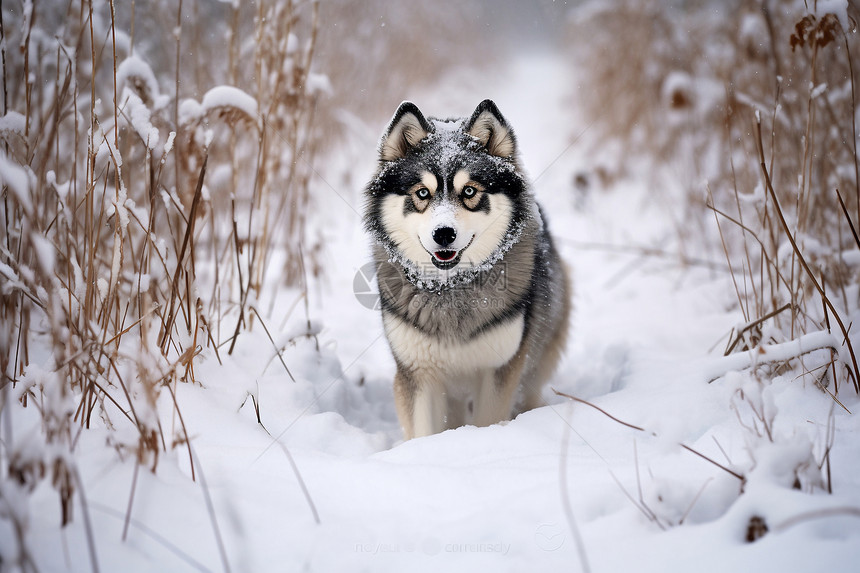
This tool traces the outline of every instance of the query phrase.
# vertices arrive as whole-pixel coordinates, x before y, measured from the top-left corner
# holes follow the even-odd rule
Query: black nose
[[[439,227],[433,231],[433,238],[436,243],[443,247],[447,247],[455,241],[456,237],[456,231],[450,227]]]

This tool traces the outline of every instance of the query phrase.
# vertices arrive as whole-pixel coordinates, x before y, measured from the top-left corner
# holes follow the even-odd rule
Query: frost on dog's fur
[[[446,119],[426,118],[412,102],[403,102],[396,112],[379,145],[379,171],[367,186],[365,226],[377,243],[374,250],[385,331],[398,367],[394,385],[397,412],[407,438],[435,433],[464,424],[487,425],[511,418],[512,414],[541,404],[540,389],[554,370],[565,341],[570,302],[566,275],[528,184],[518,164],[517,142],[512,130],[493,102],[485,99],[468,118]]]

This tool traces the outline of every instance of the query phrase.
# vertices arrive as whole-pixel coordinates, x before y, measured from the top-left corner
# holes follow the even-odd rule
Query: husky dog
[[[571,301],[566,273],[519,163],[515,135],[492,100],[483,101],[469,118],[441,120],[425,117],[412,102],[401,103],[380,142],[378,171],[366,188],[365,226],[376,241],[374,249],[384,329],[397,365],[394,390],[397,413],[407,439],[433,434],[465,424],[484,426],[510,419],[513,413],[527,410],[541,404],[541,388],[554,371],[565,343]]]

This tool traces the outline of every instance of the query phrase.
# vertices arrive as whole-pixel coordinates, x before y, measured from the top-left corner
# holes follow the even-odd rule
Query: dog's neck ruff
[[[384,236],[377,235],[376,240],[385,250],[389,257],[388,261],[399,266],[411,284],[421,290],[440,292],[468,285],[483,273],[491,270],[495,264],[502,260],[511,249],[520,241],[526,222],[518,221],[506,232],[503,242],[481,264],[463,269],[457,271],[445,279],[429,276],[422,272],[420,265],[404,257],[398,250],[391,240]]]

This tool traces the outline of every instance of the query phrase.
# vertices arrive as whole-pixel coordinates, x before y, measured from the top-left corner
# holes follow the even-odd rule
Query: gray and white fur
[[[378,171],[366,188],[365,226],[376,241],[374,249],[384,329],[397,365],[394,387],[396,409],[407,440],[467,424],[484,426],[510,419],[513,414],[541,405],[541,388],[554,372],[565,344],[571,299],[567,275],[519,163],[516,137],[494,103],[485,99],[469,118],[442,120],[425,117],[412,102],[401,103],[380,142]]]

